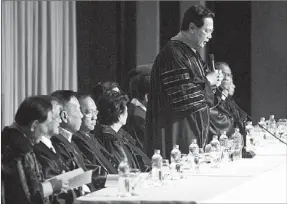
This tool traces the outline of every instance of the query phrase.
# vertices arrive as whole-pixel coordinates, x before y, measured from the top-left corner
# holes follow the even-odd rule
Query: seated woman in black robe
[[[142,170],[140,171],[146,171],[150,169],[151,165],[151,161],[147,156],[141,149],[136,146],[136,143],[132,136],[127,133],[122,127],[122,126],[126,124],[127,116],[127,107],[128,97],[125,95],[118,92],[113,91],[109,91],[100,96],[97,105],[99,111],[98,116],[98,120],[101,125],[97,130],[96,135],[101,135],[102,140],[104,146],[110,154],[114,156],[118,163],[118,164],[126,158],[131,168],[137,168]]]
[[[52,203],[53,198],[55,195],[68,188],[67,183],[57,179],[53,179],[48,182],[44,182],[45,180],[41,166],[37,160],[33,149],[33,145],[40,142],[40,138],[44,135],[46,135],[49,128],[48,127],[53,120],[52,111],[51,97],[47,96],[33,96],[27,98],[22,102],[17,111],[15,117],[15,122],[10,126],[5,126],[1,134],[2,146],[1,150],[2,162],[2,176],[5,189],[5,203],[13,203],[30,204],[34,203],[41,204],[48,204]]]

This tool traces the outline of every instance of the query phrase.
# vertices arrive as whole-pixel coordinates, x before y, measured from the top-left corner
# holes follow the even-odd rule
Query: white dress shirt
[[[53,145],[52,144],[51,140],[49,138],[42,136],[41,138],[41,142],[44,144],[51,150],[56,154],[56,151]]]

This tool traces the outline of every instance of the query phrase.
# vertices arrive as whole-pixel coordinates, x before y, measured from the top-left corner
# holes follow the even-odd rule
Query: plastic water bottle
[[[192,142],[189,147],[188,161],[190,165],[191,170],[192,169],[196,169],[195,170],[199,169],[199,147],[197,143],[197,140],[195,139],[193,139]]]
[[[154,155],[152,157],[152,177],[153,185],[157,186],[161,185],[162,179],[162,156],[160,154],[160,150],[154,150]]]
[[[255,145],[254,130],[254,128],[252,124],[252,121],[248,121],[246,124],[245,128],[247,133],[246,138],[246,142],[247,140],[248,146],[252,147],[251,146]]]
[[[266,130],[265,129],[267,128],[266,125],[265,117],[261,117],[259,122],[258,122],[260,130],[260,138],[266,139]]]
[[[212,141],[210,143],[212,147],[213,150],[219,150],[220,148],[220,143],[218,139],[218,136],[216,135],[214,135]]]
[[[276,130],[276,121],[274,117],[274,115],[270,115],[267,125],[267,127],[268,131],[272,133],[273,134],[275,134]],[[269,139],[272,139],[273,138],[272,135],[268,134],[269,136],[268,140]]]
[[[220,139],[219,140],[222,153],[223,161],[229,161],[228,143],[228,138],[226,134],[226,131],[222,131],[220,137]]]
[[[175,145],[174,144],[173,149],[171,152],[171,165],[170,163],[171,168],[169,169],[171,169],[171,173],[172,179],[177,180],[175,179],[180,179],[181,175],[181,151],[179,149],[179,145]]]
[[[222,131],[219,139],[220,143],[220,146],[223,148],[227,148],[227,144],[228,138],[226,134],[226,131]]]
[[[242,158],[242,149],[244,145],[244,141],[242,136],[239,131],[239,128],[236,128],[234,133],[231,137],[231,138],[233,141],[234,151],[233,156],[233,160],[238,160],[238,159]]]
[[[119,174],[118,184],[119,196],[121,197],[130,196],[130,181],[129,176],[130,168],[128,164],[127,159],[125,159],[119,164],[118,169],[118,176]]]

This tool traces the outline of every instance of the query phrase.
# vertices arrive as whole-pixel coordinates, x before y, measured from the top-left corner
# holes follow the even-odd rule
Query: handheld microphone
[[[214,55],[213,54],[209,54],[209,58],[212,71],[215,71],[214,59]]]

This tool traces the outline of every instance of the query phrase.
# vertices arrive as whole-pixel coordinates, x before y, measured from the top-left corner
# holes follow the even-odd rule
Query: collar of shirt
[[[177,35],[170,39],[172,40],[176,40],[180,41],[184,43],[190,47],[194,53],[198,52],[196,50],[192,45],[187,38],[187,37],[184,36],[181,31],[177,34]]]
[[[59,133],[62,135],[71,143],[73,134],[69,131],[65,129],[60,127],[59,129]]]
[[[146,107],[137,99],[135,98],[133,98],[131,102],[133,105],[140,107],[145,111],[147,111]]]
[[[82,131],[79,131],[80,134],[85,136],[91,138],[90,134]]]
[[[52,144],[51,140],[43,136],[41,138],[41,142],[46,145],[49,149],[54,149],[52,150],[56,153],[54,146]]]

